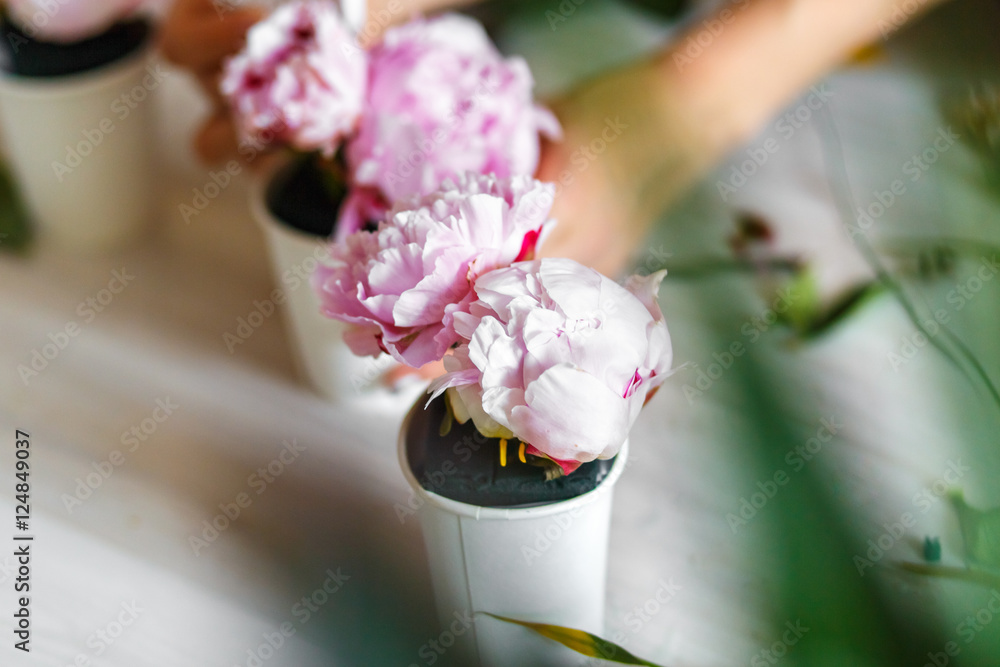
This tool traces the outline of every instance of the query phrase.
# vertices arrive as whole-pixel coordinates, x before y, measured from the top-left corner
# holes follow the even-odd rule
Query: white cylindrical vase
[[[380,386],[379,377],[394,363],[387,355],[377,358],[355,356],[343,340],[346,325],[323,315],[319,298],[310,284],[311,275],[322,262],[329,261],[328,239],[296,229],[274,215],[268,203],[268,192],[275,179],[281,177],[288,164],[280,164],[255,178],[251,193],[251,213],[265,235],[275,284],[284,297],[281,307],[299,373],[318,393],[334,402],[341,402],[363,395]]]
[[[407,453],[407,440],[412,410],[403,423],[398,444],[399,459],[404,474],[417,497],[419,519],[425,543],[443,640],[447,636],[445,663],[486,667],[519,667],[524,665],[579,666],[582,656],[521,626],[495,619],[485,613],[526,621],[558,625],[598,634],[603,634],[608,545],[614,487],[627,463],[628,443],[624,444],[606,477],[593,490],[570,499],[524,508],[491,508],[455,501],[421,487],[410,466]],[[413,411],[424,408],[421,400]]]
[[[160,83],[158,73],[150,65],[149,46],[116,62],[80,73],[53,77],[28,77],[5,72],[0,75],[0,124],[10,166],[37,229],[39,242],[78,252],[100,253],[120,247],[137,236],[148,222],[152,189],[153,104],[150,98]]]

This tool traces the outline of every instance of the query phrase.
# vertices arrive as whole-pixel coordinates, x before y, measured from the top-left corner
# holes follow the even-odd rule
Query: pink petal
[[[622,445],[627,435],[629,426],[627,406],[623,398],[597,379],[568,365],[560,365],[549,369],[525,389],[525,406],[514,407],[511,417],[512,430],[519,438],[534,445],[554,459],[589,461],[607,451]]]
[[[582,462],[573,460],[560,460],[549,457],[532,445],[528,444],[525,449],[525,454],[541,457],[548,458],[558,464],[563,471],[564,475],[568,475],[578,469]]]

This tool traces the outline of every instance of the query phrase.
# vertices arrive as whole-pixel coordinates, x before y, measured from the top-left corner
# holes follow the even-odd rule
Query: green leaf
[[[782,321],[788,325],[802,338],[809,339],[821,336],[846,319],[877,295],[886,290],[880,282],[873,282],[855,287],[839,296],[829,307],[824,309],[814,274],[808,270],[801,270],[786,286],[789,304],[786,312],[780,315]]]
[[[957,492],[951,495],[951,499],[957,511],[961,530],[966,549],[967,558],[971,564],[996,568],[1000,567],[1000,508],[988,510],[978,510],[969,506],[965,501],[961,492]]]
[[[814,274],[808,270],[801,270],[787,283],[788,299],[788,308],[781,318],[797,331],[803,331],[807,329],[812,321],[816,319],[821,308],[818,288]]]
[[[589,633],[583,631],[561,626],[522,621],[485,612],[479,612],[507,623],[523,626],[576,652],[589,657],[597,658],[621,664],[638,665],[649,667],[661,667],[653,663],[643,660],[633,655],[620,646]]]
[[[27,249],[32,238],[30,221],[23,204],[17,187],[5,166],[0,163],[0,250],[22,252]]]
[[[876,281],[855,288],[842,295],[829,309],[816,313],[813,318],[798,329],[801,336],[805,338],[814,338],[822,335],[857,311],[877,295],[885,291],[882,285]]]

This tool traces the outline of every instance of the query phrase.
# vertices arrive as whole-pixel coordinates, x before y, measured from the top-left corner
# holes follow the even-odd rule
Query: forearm
[[[920,13],[943,0],[882,0],[734,0],[726,5],[729,15],[715,17],[723,26],[701,50],[692,46],[706,27],[701,21],[659,56],[657,64],[664,79],[663,92],[675,99],[664,101],[676,111],[678,96],[688,113],[701,129],[705,147],[723,152],[749,139],[777,111],[792,100],[806,87],[836,66],[857,49],[898,26],[891,20],[903,16],[913,18],[903,8],[918,4]]]

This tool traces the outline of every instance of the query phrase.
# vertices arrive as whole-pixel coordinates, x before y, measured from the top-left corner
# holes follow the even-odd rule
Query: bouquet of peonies
[[[572,473],[582,463],[616,456],[639,412],[669,372],[672,357],[669,335],[655,295],[665,272],[630,279],[624,287],[593,270],[567,259],[534,259],[551,223],[552,187],[523,176],[503,178],[469,174],[434,193],[397,206],[373,231],[359,231],[332,245],[333,265],[320,268],[313,278],[327,316],[350,324],[345,340],[357,354],[387,353],[413,367],[443,359],[447,373],[430,386],[435,396],[446,392],[449,414],[461,424],[471,420],[480,433],[489,438],[516,439],[525,445],[525,453],[548,464],[551,477]]]
[[[477,24],[453,15],[392,29],[367,55],[349,45],[330,57],[340,57],[338,85],[348,86],[363,61],[368,75],[348,96],[332,85],[305,85],[311,77],[296,75],[282,81],[277,68],[264,64],[233,108],[245,110],[244,133],[260,131],[281,109],[289,143],[340,160],[350,188],[328,259],[312,276],[323,314],[346,325],[344,339],[355,355],[387,355],[412,368],[443,361],[444,373],[431,384],[424,411],[419,401],[404,422],[399,441],[400,464],[416,496],[442,624],[455,609],[476,617],[476,631],[455,639],[455,664],[569,664],[566,656],[525,641],[524,629],[501,619],[532,619],[599,633],[603,625],[605,573],[613,486],[627,463],[627,436],[641,409],[669,374],[672,354],[669,334],[655,295],[665,272],[619,284],[569,259],[538,259],[553,223],[554,187],[531,178],[539,159],[539,135],[559,132],[555,118],[532,103],[530,74],[521,59],[501,59]],[[339,118],[308,113],[324,94],[337,99],[316,104],[342,112]],[[507,446],[517,440],[518,457],[508,466]],[[541,534],[550,542],[526,554]],[[299,4],[294,11],[306,13],[318,5]],[[308,37],[326,29],[300,29]]]
[[[362,49],[332,0],[312,0],[285,4],[249,31],[245,50],[228,61],[221,84],[244,140],[314,155],[340,188],[348,188],[335,225],[340,239],[368,224],[376,224],[401,199],[436,192],[447,179],[456,179],[466,172],[493,173],[499,176],[533,173],[538,163],[540,134],[556,137],[561,130],[553,115],[532,102],[533,77],[522,59],[501,57],[477,21],[451,14],[389,29],[381,42],[368,51]]]

